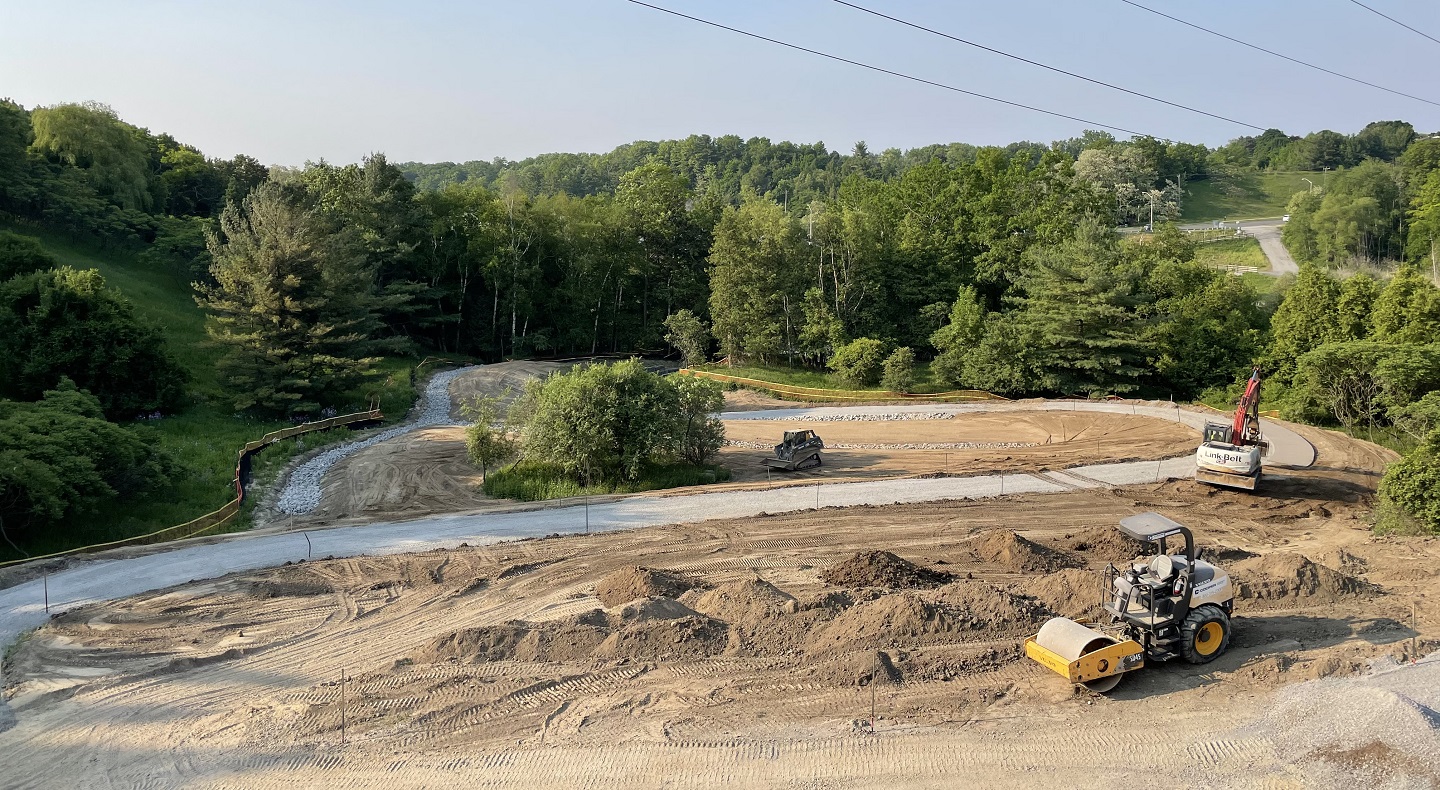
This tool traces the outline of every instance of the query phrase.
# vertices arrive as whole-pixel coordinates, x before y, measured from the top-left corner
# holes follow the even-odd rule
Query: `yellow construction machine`
[[[1227,572],[1201,559],[1190,529],[1153,511],[1121,519],[1120,532],[1157,548],[1153,556],[1138,559],[1121,570],[1109,564],[1104,575],[1098,622],[1084,622],[1058,617],[1047,621],[1035,636],[1025,641],[1025,652],[1029,657],[1073,682],[1102,693],[1115,689],[1124,674],[1143,667],[1146,661],[1162,662],[1179,657],[1192,664],[1208,663],[1223,653],[1230,641],[1234,591]],[[1174,554],[1166,546],[1171,538],[1183,543]]]

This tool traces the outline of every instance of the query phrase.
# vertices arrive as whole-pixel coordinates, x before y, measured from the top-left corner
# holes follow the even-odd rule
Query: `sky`
[[[0,93],[28,107],[84,100],[106,102],[126,120],[225,158],[244,152],[268,164],[296,165],[321,159],[344,164],[379,150],[395,162],[518,159],[550,151],[601,152],[627,142],[727,134],[814,143],[847,152],[862,139],[872,151],[953,142],[1003,144],[1021,139],[1044,142],[1075,136],[1093,125],[1005,106],[742,37],[619,0],[562,0],[209,2],[0,0]],[[1352,134],[1371,120],[1407,119],[1423,132],[1440,130],[1440,107],[1378,91],[1263,55],[1113,0],[853,0],[878,11],[1015,54],[1261,127],[1301,134],[1325,128]],[[1158,137],[1217,145],[1253,129],[1136,98],[986,53],[825,0],[648,0],[664,7],[906,74]],[[1440,45],[1344,0],[1136,0],[1159,10],[1342,73],[1439,102]],[[1440,39],[1440,4],[1430,0],[1366,0],[1367,4]]]

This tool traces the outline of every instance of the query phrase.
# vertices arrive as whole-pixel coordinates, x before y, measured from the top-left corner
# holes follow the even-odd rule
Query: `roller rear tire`
[[[1231,625],[1229,617],[1218,607],[1207,604],[1192,610],[1186,618],[1181,627],[1181,654],[1187,662],[1193,664],[1207,664],[1225,652],[1231,637]]]

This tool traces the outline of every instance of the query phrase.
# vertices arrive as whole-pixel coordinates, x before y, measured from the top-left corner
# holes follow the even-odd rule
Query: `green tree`
[[[1361,423],[1373,424],[1381,413],[1382,382],[1376,374],[1376,366],[1391,350],[1389,345],[1367,341],[1325,343],[1299,357],[1288,411],[1303,416],[1309,403],[1320,406],[1328,417],[1349,428]]]
[[[709,345],[711,340],[709,331],[702,321],[689,309],[682,309],[667,317],[663,324],[668,331],[664,339],[667,343],[681,353],[683,366],[694,367],[707,361]]]
[[[799,335],[799,346],[804,356],[818,360],[827,358],[834,350],[845,342],[843,325],[826,299],[824,291],[819,288],[808,288],[804,294],[803,301],[804,324]]]
[[[1147,358],[1153,349],[1143,336],[1145,319],[1136,311],[1146,298],[1139,286],[1142,273],[1125,263],[1114,232],[1093,221],[1083,224],[1074,239],[1052,248],[1032,248],[1027,256],[1029,266],[1018,284],[1025,295],[1016,300],[1024,329],[1039,343],[1034,355],[1040,377],[1040,388],[1067,395],[1123,393],[1137,389],[1139,379],[1148,371]]]
[[[587,486],[598,480],[637,480],[648,463],[671,450],[679,408],[677,394],[661,377],[646,370],[638,359],[609,364],[595,364],[533,382],[525,392],[516,415],[522,423],[523,458],[555,465]]]
[[[1379,491],[1382,501],[1394,503],[1429,532],[1440,532],[1440,431],[1433,431],[1421,446],[1397,462],[1390,465],[1380,483]]]
[[[0,231],[0,283],[14,276],[41,270],[55,268],[59,264],[44,248],[36,238],[7,231]]]
[[[170,482],[175,472],[174,461],[140,433],[105,421],[98,400],[63,378],[55,389],[47,391],[33,404],[0,399],[0,517],[8,528],[37,537],[69,517],[90,512],[98,503],[111,498],[132,499],[160,489]]]
[[[964,367],[966,356],[981,340],[984,334],[987,313],[976,289],[972,286],[962,286],[950,310],[947,323],[930,335],[930,341],[938,353],[932,365],[932,369],[938,379],[949,385],[958,385],[964,377]]]
[[[677,409],[673,439],[673,451],[679,457],[694,465],[705,465],[723,447],[725,440],[724,426],[717,416],[724,406],[723,392],[716,382],[694,377],[676,375],[663,379],[675,392]]]
[[[1181,398],[1195,397],[1207,388],[1227,385],[1249,370],[1261,354],[1267,340],[1268,318],[1258,305],[1258,294],[1244,281],[1198,263],[1172,260],[1157,264],[1145,285],[1154,301],[1149,313],[1155,318],[1147,327],[1146,338],[1153,346],[1153,367],[1169,392]]]
[[[1440,168],[1429,172],[1428,176],[1421,180],[1410,201],[1409,228],[1407,235],[1407,251],[1409,259],[1427,265],[1434,280],[1440,283]]]
[[[709,260],[712,265],[710,307],[713,332],[723,353],[732,359],[751,357],[765,359],[793,347],[793,331],[798,328],[801,299],[796,298],[795,264],[799,239],[794,224],[778,204],[751,196],[737,209],[726,209],[716,227]]]
[[[1362,340],[1370,335],[1372,323],[1372,312],[1379,297],[1381,290],[1377,282],[1367,274],[1361,273],[1347,278],[1341,285],[1340,293],[1337,301],[1339,337],[1350,340]]]
[[[518,442],[512,434],[505,411],[502,407],[505,395],[497,396],[478,395],[462,406],[462,412],[472,423],[466,427],[466,446],[467,454],[472,463],[480,467],[483,478],[487,475],[489,467],[514,457],[518,451]]]
[[[108,288],[97,270],[78,271],[65,267],[17,277],[0,284],[0,396],[32,401],[69,379],[93,394],[111,419],[127,419],[157,410],[172,411],[179,407],[188,375],[169,354],[160,330],[141,318],[131,303],[116,290]]]
[[[209,236],[213,285],[197,284],[198,302],[210,313],[207,332],[226,352],[217,365],[224,381],[234,390],[236,409],[256,408],[279,413],[308,414],[337,399],[371,372],[377,353],[390,345],[372,339],[380,324],[371,274],[364,259],[355,255],[344,239],[328,233],[313,215],[295,202],[280,183],[268,182],[252,192],[241,205],[228,205],[220,217],[221,233]]]
[[[1339,283],[1323,269],[1309,265],[1302,265],[1295,282],[1286,293],[1271,321],[1273,341],[1264,366],[1272,378],[1287,384],[1294,374],[1296,362],[1299,357],[1327,342],[1341,340],[1345,336],[1340,323],[1339,301],[1342,289]]]
[[[1401,343],[1428,343],[1440,338],[1440,290],[1412,266],[1402,266],[1381,292],[1375,301],[1372,319],[1374,337],[1379,340]]]
[[[913,350],[908,347],[900,347],[893,352],[884,360],[881,384],[882,388],[889,391],[904,393],[913,392],[916,378],[914,369],[915,357]]]
[[[857,338],[836,349],[828,362],[828,366],[835,372],[840,381],[848,386],[861,387],[873,385],[879,380],[885,358],[885,344],[880,340],[869,338]]]
[[[34,109],[30,114],[34,133],[33,149],[47,156],[83,171],[97,190],[125,209],[148,209],[152,204],[149,159],[142,131],[120,120],[114,110],[103,104],[88,102],[83,104],[62,104]]]

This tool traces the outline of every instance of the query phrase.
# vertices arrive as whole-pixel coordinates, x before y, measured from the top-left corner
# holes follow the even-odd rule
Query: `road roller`
[[[1155,551],[1120,568],[1109,564],[1101,579],[1101,599],[1094,622],[1055,617],[1044,624],[1035,637],[1025,640],[1025,652],[1030,658],[1090,690],[1102,693],[1116,689],[1124,674],[1143,667],[1147,661],[1162,662],[1179,657],[1192,664],[1205,664],[1222,654],[1230,643],[1234,590],[1227,572],[1201,559],[1190,529],[1160,514],[1149,512],[1123,518],[1118,527],[1123,534],[1141,541]]]

